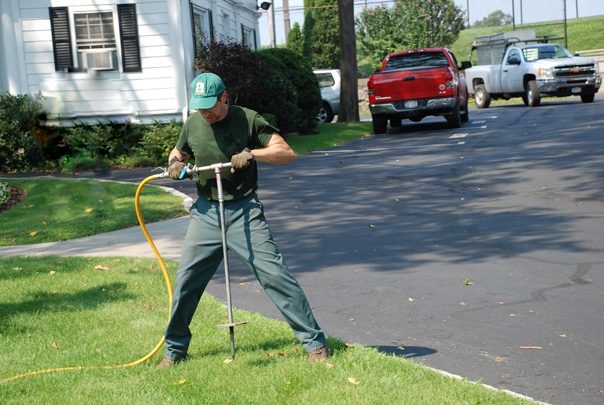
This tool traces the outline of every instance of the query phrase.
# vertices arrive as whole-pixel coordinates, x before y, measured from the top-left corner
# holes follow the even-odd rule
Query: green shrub
[[[20,171],[30,169],[38,164],[42,158],[41,153],[36,137],[36,133],[43,111],[40,96],[33,97],[28,95],[13,95],[4,92],[0,96],[0,171]]]
[[[176,144],[182,127],[182,122],[173,120],[169,123],[155,123],[144,126],[142,138],[137,145],[136,152],[140,160],[147,162],[145,165],[161,165],[166,163],[169,154]]]
[[[291,101],[294,103],[296,110],[295,115],[297,127],[294,129],[300,132],[307,133],[313,132],[317,124],[315,120],[318,111],[321,105],[321,99],[320,90],[315,76],[309,61],[297,53],[287,48],[267,48],[257,52],[258,56],[266,61],[269,65],[273,75],[279,75],[291,84],[294,91],[294,97]],[[276,114],[283,100],[274,98]]]
[[[6,182],[0,180],[0,205],[8,203],[11,195],[10,188]]]
[[[78,123],[74,126],[66,129],[65,134],[65,142],[70,149],[72,154],[82,153],[91,155],[99,160],[112,159],[127,153],[136,146],[142,137],[142,131],[139,125],[133,124],[128,122],[123,124],[110,122],[108,123],[101,123],[94,125],[82,123]]]
[[[284,132],[312,132],[316,126],[315,118],[320,105],[320,93],[315,77],[309,64],[303,57],[290,50],[283,48],[254,52],[242,44],[234,42],[211,42],[200,49],[195,68],[201,71],[209,71],[221,76],[229,93],[229,102],[246,107],[258,112],[265,117],[270,114],[274,116],[277,127]]]

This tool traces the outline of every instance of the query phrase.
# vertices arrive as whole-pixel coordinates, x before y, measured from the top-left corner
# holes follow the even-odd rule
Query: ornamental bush
[[[42,154],[36,136],[39,125],[39,121],[43,113],[41,96],[34,97],[27,95],[13,95],[3,92],[0,96],[0,171],[10,172],[27,170],[37,166],[43,159]]]

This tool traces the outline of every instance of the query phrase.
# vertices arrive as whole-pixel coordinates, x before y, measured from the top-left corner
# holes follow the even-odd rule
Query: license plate
[[[404,102],[404,107],[407,108],[415,108],[419,105],[418,104],[417,100],[409,100]]]
[[[573,87],[571,90],[571,91],[573,94],[580,93],[581,93],[581,88],[579,87]]]

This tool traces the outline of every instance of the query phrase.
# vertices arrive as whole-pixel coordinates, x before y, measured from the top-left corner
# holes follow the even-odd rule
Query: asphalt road
[[[285,259],[306,292],[320,324],[330,336],[368,346],[473,380],[556,404],[600,404],[604,402],[604,298],[604,137],[604,100],[600,98],[590,105],[574,100],[545,99],[539,108],[526,108],[522,104],[470,111],[470,122],[455,130],[446,128],[444,119],[435,118],[416,123],[405,121],[402,130],[371,137],[341,147],[305,155],[289,166],[261,166],[261,194],[274,235]],[[247,268],[231,258],[232,294],[234,306],[281,318]],[[170,226],[150,225],[151,234],[164,243],[160,249],[175,253],[187,223],[185,219],[170,222]],[[80,175],[138,182],[148,175],[148,169]],[[49,246],[46,251],[62,250],[64,254],[80,254],[87,249],[85,240]],[[207,291],[224,300],[224,278],[219,270]],[[162,183],[194,196],[194,183],[166,181]],[[134,229],[114,234],[132,241]],[[123,251],[112,247],[107,254]]]
[[[293,165],[261,167],[261,194],[274,235],[289,266],[304,287],[320,324],[330,335],[411,359],[426,365],[555,404],[601,404],[604,400],[604,213],[604,102],[598,98],[594,104],[546,99],[538,109],[518,105],[471,111],[470,121],[457,130],[447,129],[444,120],[435,118],[415,124],[405,120],[401,131],[372,137],[334,149],[301,157]],[[255,280],[233,259],[232,295],[236,306],[280,317]],[[209,290],[213,295],[224,298],[224,281],[218,273]]]

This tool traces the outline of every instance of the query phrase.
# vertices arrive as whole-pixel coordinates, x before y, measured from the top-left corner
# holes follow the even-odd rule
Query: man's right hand
[[[180,161],[176,159],[173,159],[173,160],[169,165],[167,169],[169,177],[175,180],[179,180],[183,179],[180,176],[182,172],[186,165],[185,163]]]

